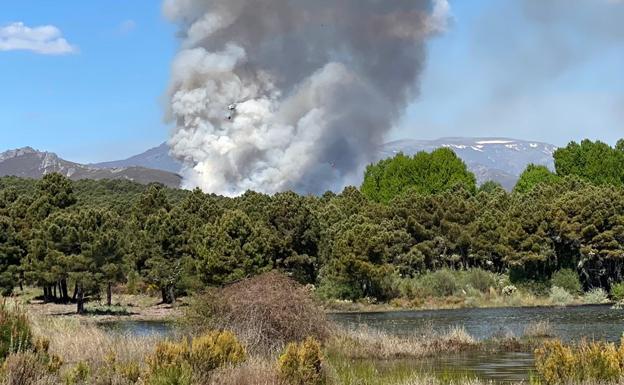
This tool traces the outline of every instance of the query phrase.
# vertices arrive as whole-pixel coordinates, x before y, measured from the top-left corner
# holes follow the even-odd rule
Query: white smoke
[[[424,58],[424,45],[428,37],[446,30],[450,7],[446,0],[210,0],[165,0],[163,9],[166,16],[181,26],[183,39],[181,48],[172,66],[169,117],[177,125],[169,142],[173,155],[185,162],[185,188],[201,187],[204,191],[228,195],[237,195],[249,189],[269,193],[290,190],[306,193],[318,193],[356,182],[386,133],[401,115],[409,101],[416,95]]]

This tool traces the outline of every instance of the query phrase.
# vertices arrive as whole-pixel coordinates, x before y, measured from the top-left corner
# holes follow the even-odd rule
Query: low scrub
[[[278,372],[281,379],[286,383],[290,385],[324,385],[326,381],[323,371],[323,359],[319,342],[311,338],[307,338],[303,343],[289,343],[284,353],[279,357],[278,364]]]
[[[552,341],[544,344],[544,346],[536,351],[536,369],[547,385],[575,383],[617,383],[624,378],[624,344],[619,344],[600,342],[583,342],[576,346],[565,345],[559,341]]]
[[[581,285],[578,274],[574,270],[568,269],[563,269],[554,273],[551,279],[551,286],[554,286],[565,289],[568,293],[575,294],[581,293]]]
[[[551,338],[556,335],[550,322],[548,321],[538,321],[529,324],[525,327],[523,335],[524,338],[534,339]]]
[[[401,280],[396,284],[398,291],[403,297],[410,298],[418,298],[435,297],[439,298],[455,296],[460,294],[464,296],[477,296],[488,293],[492,290],[501,288],[505,280],[500,276],[482,269],[475,268],[467,270],[459,270],[443,269],[432,272],[428,272],[413,279],[407,279]]]
[[[431,332],[421,336],[416,335],[403,337],[397,336],[380,331],[366,328],[361,328],[357,330],[343,330],[330,340],[327,347],[328,354],[335,355],[341,355],[353,359],[380,359],[384,360],[406,358],[419,358],[431,356],[440,353],[456,353],[477,350],[481,345],[476,341],[462,328],[455,328],[445,333],[439,333]]]
[[[195,372],[202,373],[208,373],[220,367],[228,365],[236,365],[244,362],[246,358],[246,354],[245,350],[233,333],[225,331],[226,332],[212,332],[199,337],[194,338],[191,343],[189,354],[189,361]]]
[[[587,292],[583,297],[583,302],[587,304],[602,304],[608,302],[609,300],[607,292],[601,288],[595,288]]]
[[[549,299],[552,304],[559,306],[566,306],[574,301],[574,297],[565,289],[557,286],[553,286],[550,290]]]
[[[214,330],[230,330],[240,337],[251,352],[278,352],[289,342],[301,342],[311,336],[320,341],[326,340],[330,333],[330,325],[326,318],[325,314],[312,297],[310,291],[290,278],[275,272],[266,274],[242,281],[220,289],[211,290],[195,298],[189,307],[185,319],[193,331]]]
[[[163,341],[157,344],[154,351],[147,359],[149,370],[149,378],[167,378],[178,370],[179,376],[183,377],[187,370],[195,375],[203,378],[209,377],[210,373],[221,367],[239,364],[246,360],[246,353],[243,347],[232,333],[227,331],[215,331],[193,338],[190,342],[186,339],[179,342]]]
[[[612,298],[617,301],[621,301],[624,300],[624,282],[620,282],[611,286],[611,290],[610,293]]]
[[[30,350],[32,346],[32,333],[26,313],[20,308],[16,306],[10,306],[5,302],[0,305],[0,360],[4,360],[9,354]]]
[[[41,355],[34,352],[20,352],[9,355],[6,359],[2,367],[2,385],[15,385],[54,384],[54,372],[50,370],[49,364]]]

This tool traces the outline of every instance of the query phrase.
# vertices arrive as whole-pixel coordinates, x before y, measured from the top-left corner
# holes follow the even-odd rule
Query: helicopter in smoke
[[[233,120],[236,114],[237,110],[237,104],[235,103],[231,104],[227,107],[227,112],[226,119],[230,121]]]

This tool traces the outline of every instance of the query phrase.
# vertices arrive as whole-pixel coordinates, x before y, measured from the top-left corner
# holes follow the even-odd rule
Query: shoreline
[[[159,303],[159,298],[142,295],[119,295],[113,297],[113,305],[109,307],[97,301],[91,301],[86,303],[87,314],[78,315],[75,311],[75,304],[45,303],[41,300],[22,294],[17,296],[4,298],[25,308],[29,314],[35,317],[54,317],[75,319],[88,322],[107,323],[122,321],[151,322],[175,322],[184,316],[183,310],[188,304],[185,297],[179,298],[175,305]],[[496,309],[569,308],[595,306],[614,306],[618,302],[592,303],[583,303],[580,298],[567,305],[558,305],[549,303],[545,297],[531,303],[515,305],[509,303],[495,302],[483,302],[477,305],[469,305],[465,303],[455,304],[447,302],[443,299],[439,302],[429,301],[428,305],[416,307],[403,307],[394,305],[390,303],[367,304],[355,302],[325,302],[320,305],[327,316],[343,314],[368,314],[422,312],[485,309]]]
[[[570,308],[596,306],[615,306],[617,302],[610,301],[602,303],[589,303],[577,302],[564,305],[549,304],[547,303],[542,304],[524,305],[496,304],[481,306],[442,306],[420,307],[395,307],[388,303],[371,305],[372,304],[364,304],[352,303],[353,309],[341,309],[328,307],[326,304],[322,304],[326,314],[368,314],[413,312],[441,311],[458,310],[487,309],[514,309],[553,308]]]

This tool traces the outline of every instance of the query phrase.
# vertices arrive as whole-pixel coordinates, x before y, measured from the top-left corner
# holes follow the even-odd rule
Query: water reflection
[[[399,335],[410,335],[429,329],[440,331],[448,330],[454,327],[464,327],[469,334],[478,339],[486,339],[496,335],[512,333],[517,336],[522,335],[526,327],[534,322],[548,321],[556,335],[563,340],[573,342],[583,338],[619,341],[624,329],[624,310],[613,310],[608,306],[582,306],[562,308],[517,308],[471,309],[398,312],[333,314],[329,317],[346,327],[356,328],[362,325]],[[378,363],[383,366],[402,365],[407,365],[421,372],[440,375],[450,373],[479,378],[496,382],[527,382],[534,369],[534,361],[531,353],[472,353],[464,355],[448,355],[429,360]]]
[[[498,334],[512,333],[521,336],[526,326],[539,321],[548,321],[557,335],[565,341],[577,341],[583,338],[618,341],[624,330],[624,310],[613,310],[608,306],[583,306],[563,308],[518,308],[472,309],[398,312],[334,314],[329,317],[346,327],[358,327],[362,325],[399,335],[407,335],[421,332],[426,329],[441,331],[460,326],[465,328],[469,334],[478,339],[486,339]],[[527,382],[534,367],[532,353],[475,353],[461,355],[450,355],[424,360],[399,360],[378,362],[379,370],[392,370],[397,367],[410,368],[417,372],[437,375],[450,373],[479,378],[496,382]],[[118,321],[101,325],[112,332],[133,336],[147,336],[154,335],[169,336],[175,333],[175,326],[167,322],[133,321]]]
[[[340,324],[350,327],[355,327],[362,325],[400,335],[412,334],[429,327],[439,331],[447,330],[453,327],[463,326],[469,334],[478,339],[486,339],[498,334],[510,332],[516,335],[521,335],[526,327],[532,323],[540,321],[548,321],[552,327],[557,336],[566,341],[576,341],[582,338],[619,341],[624,329],[624,310],[613,310],[609,306],[585,306],[561,308],[516,308],[470,309],[397,312],[333,314],[330,317]]]
[[[120,320],[122,321],[104,322],[100,323],[100,327],[108,331],[125,335],[141,337],[146,336],[152,336],[156,335],[161,336],[170,336],[174,331],[174,326],[171,322],[157,321],[140,321]]]

